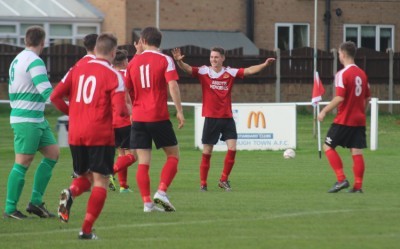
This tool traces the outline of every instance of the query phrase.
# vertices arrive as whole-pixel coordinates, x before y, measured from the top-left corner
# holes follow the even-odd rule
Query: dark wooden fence
[[[290,83],[300,83],[309,84],[313,82],[313,67],[314,53],[313,48],[305,48],[288,51],[280,51],[281,72],[281,84]],[[80,58],[85,55],[85,50],[83,47],[71,45],[57,45],[45,48],[41,56],[46,64],[49,74],[49,78],[51,82],[58,82],[72,65]],[[366,71],[371,84],[387,84],[389,81],[389,54],[361,48],[357,50],[356,64]],[[276,57],[276,51],[260,50],[259,56],[244,56],[242,47],[235,49],[226,51],[226,59],[225,64],[234,67],[246,67],[264,62],[267,57]],[[332,82],[335,73],[334,70],[335,56],[334,52],[318,51],[317,58],[317,69],[323,82]],[[8,82],[8,69],[13,58],[24,48],[0,44],[0,82]],[[209,56],[210,50],[193,46],[185,46],[180,49],[185,56],[185,62],[189,64],[198,66],[209,64]],[[274,83],[276,80],[276,71],[275,64],[260,73],[251,77],[246,78],[245,83]],[[394,84],[400,84],[400,53],[398,52],[393,54],[393,78]],[[181,81],[187,83],[196,82],[196,81],[179,70]],[[125,45],[119,47],[128,50],[130,58],[135,54],[135,46]],[[338,60],[336,60],[338,71],[342,68]],[[164,53],[171,55],[170,50],[163,50]]]

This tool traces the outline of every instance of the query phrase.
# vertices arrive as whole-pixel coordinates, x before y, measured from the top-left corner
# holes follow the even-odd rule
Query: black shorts
[[[129,149],[130,147],[130,141],[131,125],[119,128],[115,128],[114,130],[115,138],[115,146],[116,148]]]
[[[133,122],[131,128],[131,132],[130,149],[151,149],[153,140],[157,149],[165,147],[174,146],[178,144],[177,140],[172,124],[169,119],[164,121],[152,122]]]
[[[113,173],[113,168],[115,152],[115,146],[78,146],[70,145],[70,148],[73,160],[73,168],[75,173],[79,175],[83,174],[89,171],[97,173],[104,175],[109,175]]]
[[[210,118],[206,117],[204,123],[203,131],[202,136],[202,143],[205,144],[214,144],[214,145],[218,142],[219,138],[221,141],[225,141],[231,139],[237,139],[237,135],[236,126],[235,122],[233,118]]]
[[[333,148],[334,148],[340,145],[345,148],[356,148],[360,149],[367,148],[366,137],[366,130],[365,126],[359,126],[355,127],[337,124],[333,123],[328,131],[325,141],[325,144]]]

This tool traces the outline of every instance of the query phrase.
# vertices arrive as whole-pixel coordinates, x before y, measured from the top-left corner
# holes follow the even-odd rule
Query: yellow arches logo
[[[257,112],[251,111],[248,117],[247,123],[247,127],[251,129],[252,119],[254,120],[254,125],[257,129],[259,126],[259,122],[261,122],[261,127],[265,129],[266,127],[266,122],[264,114],[260,111]]]

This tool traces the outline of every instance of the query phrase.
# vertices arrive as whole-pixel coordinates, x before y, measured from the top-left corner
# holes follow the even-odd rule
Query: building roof
[[[101,22],[104,18],[103,14],[85,0],[0,0],[0,20],[7,21],[36,20],[45,21],[49,20],[54,21],[67,21],[65,20],[74,21],[82,21]]]
[[[160,46],[161,49],[168,49],[190,45],[196,46],[208,49],[212,47],[218,46],[222,47],[226,50],[229,50],[239,48],[243,48],[243,55],[259,55],[259,50],[252,41],[247,38],[242,32],[213,31],[197,31],[175,30],[161,30],[163,36],[161,45]],[[135,32],[139,37],[140,33],[140,30],[135,30]]]

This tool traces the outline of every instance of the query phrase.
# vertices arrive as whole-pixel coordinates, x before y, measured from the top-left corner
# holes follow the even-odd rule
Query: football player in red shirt
[[[178,121],[178,128],[183,127],[185,121],[182,108],[179,87],[177,83],[178,75],[172,58],[161,53],[159,49],[162,37],[161,33],[157,28],[151,27],[147,27],[141,32],[141,36],[139,42],[136,46],[137,50],[144,50],[141,54],[137,54],[128,64],[126,76],[126,86],[130,94],[132,101],[132,115],[131,148],[136,149],[138,157],[137,182],[144,204],[144,212],[161,211],[175,211],[175,207],[170,202],[166,194],[168,188],[176,175],[179,158],[179,149],[177,140],[169,116],[167,102],[168,88],[176,109]],[[154,204],[150,196],[150,183],[149,170],[151,158],[152,142],[153,140],[157,149],[162,148],[167,158],[162,170],[158,189],[153,198],[154,202],[163,206],[162,210]]]
[[[109,175],[113,173],[113,164],[115,152],[115,141],[112,123],[113,107],[119,116],[129,116],[125,101],[124,81],[120,73],[113,69],[111,65],[116,53],[117,45],[117,38],[111,34],[105,33],[98,36],[95,48],[96,59],[92,60],[85,64],[72,68],[67,74],[64,80],[55,89],[51,96],[51,100],[58,109],[69,115],[69,141],[73,162],[74,171],[79,176],[73,180],[69,188],[62,190],[58,211],[61,221],[68,222],[72,200],[91,188],[91,194],[88,201],[86,214],[79,237],[81,239],[98,239],[92,231],[93,225],[101,213],[107,194],[107,189],[109,182]],[[69,100],[69,106],[64,100],[64,96]]]
[[[231,98],[231,93],[235,78],[242,78],[249,75],[256,74],[274,62],[275,58],[268,58],[264,63],[246,68],[236,68],[224,67],[225,53],[224,49],[219,47],[213,47],[210,53],[210,66],[193,67],[183,62],[184,55],[182,55],[180,49],[176,48],[172,50],[172,54],[178,65],[183,71],[199,79],[202,88],[203,100],[202,114],[205,118],[205,120],[202,137],[203,149],[202,157],[200,167],[200,191],[207,191],[207,178],[210,165],[210,160],[214,145],[218,142],[219,139],[226,142],[228,150],[224,162],[224,166],[219,183],[219,187],[227,191],[231,191],[231,187],[228,178],[234,165],[236,152],[237,136],[235,121],[233,120]]]
[[[120,193],[128,193],[132,191],[127,184],[127,175],[128,171],[127,167],[133,164],[136,160],[135,151],[130,149],[131,117],[121,117],[114,113],[113,120],[113,124],[115,136],[115,144],[117,149],[118,155],[116,162],[114,164],[114,173],[118,173],[118,179],[120,187]],[[128,53],[126,50],[122,50],[118,49],[115,57],[113,63],[113,67],[125,77],[126,68],[128,64]],[[115,191],[115,188],[113,176],[110,176],[110,189]],[[129,95],[126,94],[126,101],[129,109],[131,109],[131,101]]]
[[[335,148],[339,145],[346,148],[349,148],[352,155],[353,161],[354,184],[352,189],[349,190],[350,193],[362,193],[362,186],[365,167],[363,155],[363,148],[367,148],[366,137],[366,117],[365,113],[370,99],[370,91],[367,76],[363,70],[356,66],[354,60],[356,52],[356,45],[352,42],[345,42],[340,45],[339,50],[339,59],[344,68],[338,72],[335,77],[336,95],[327,106],[322,109],[318,116],[318,121],[323,121],[327,113],[337,107],[337,114],[327,134],[324,146],[324,150],[329,162],[337,177],[337,181],[328,192],[335,193],[350,186],[350,184],[345,175],[343,169],[343,164],[341,159]]]
[[[94,34],[89,34],[84,37],[83,40],[83,45],[86,50],[86,53],[88,53],[84,56],[73,65],[75,66],[79,66],[84,64],[91,60],[96,58],[95,55],[94,49],[96,44],[96,41],[98,37],[98,34],[92,33]],[[71,175],[72,178],[76,178],[77,176],[74,171]],[[65,79],[63,78],[61,81],[62,81]],[[69,68],[72,69],[73,67]]]
[[[86,50],[87,54],[81,58],[78,62],[76,62],[75,66],[80,66],[78,65],[84,64],[93,59],[95,59],[95,54],[94,50],[96,43],[97,37],[98,39],[98,34],[89,34],[85,36],[83,40],[83,44]]]

